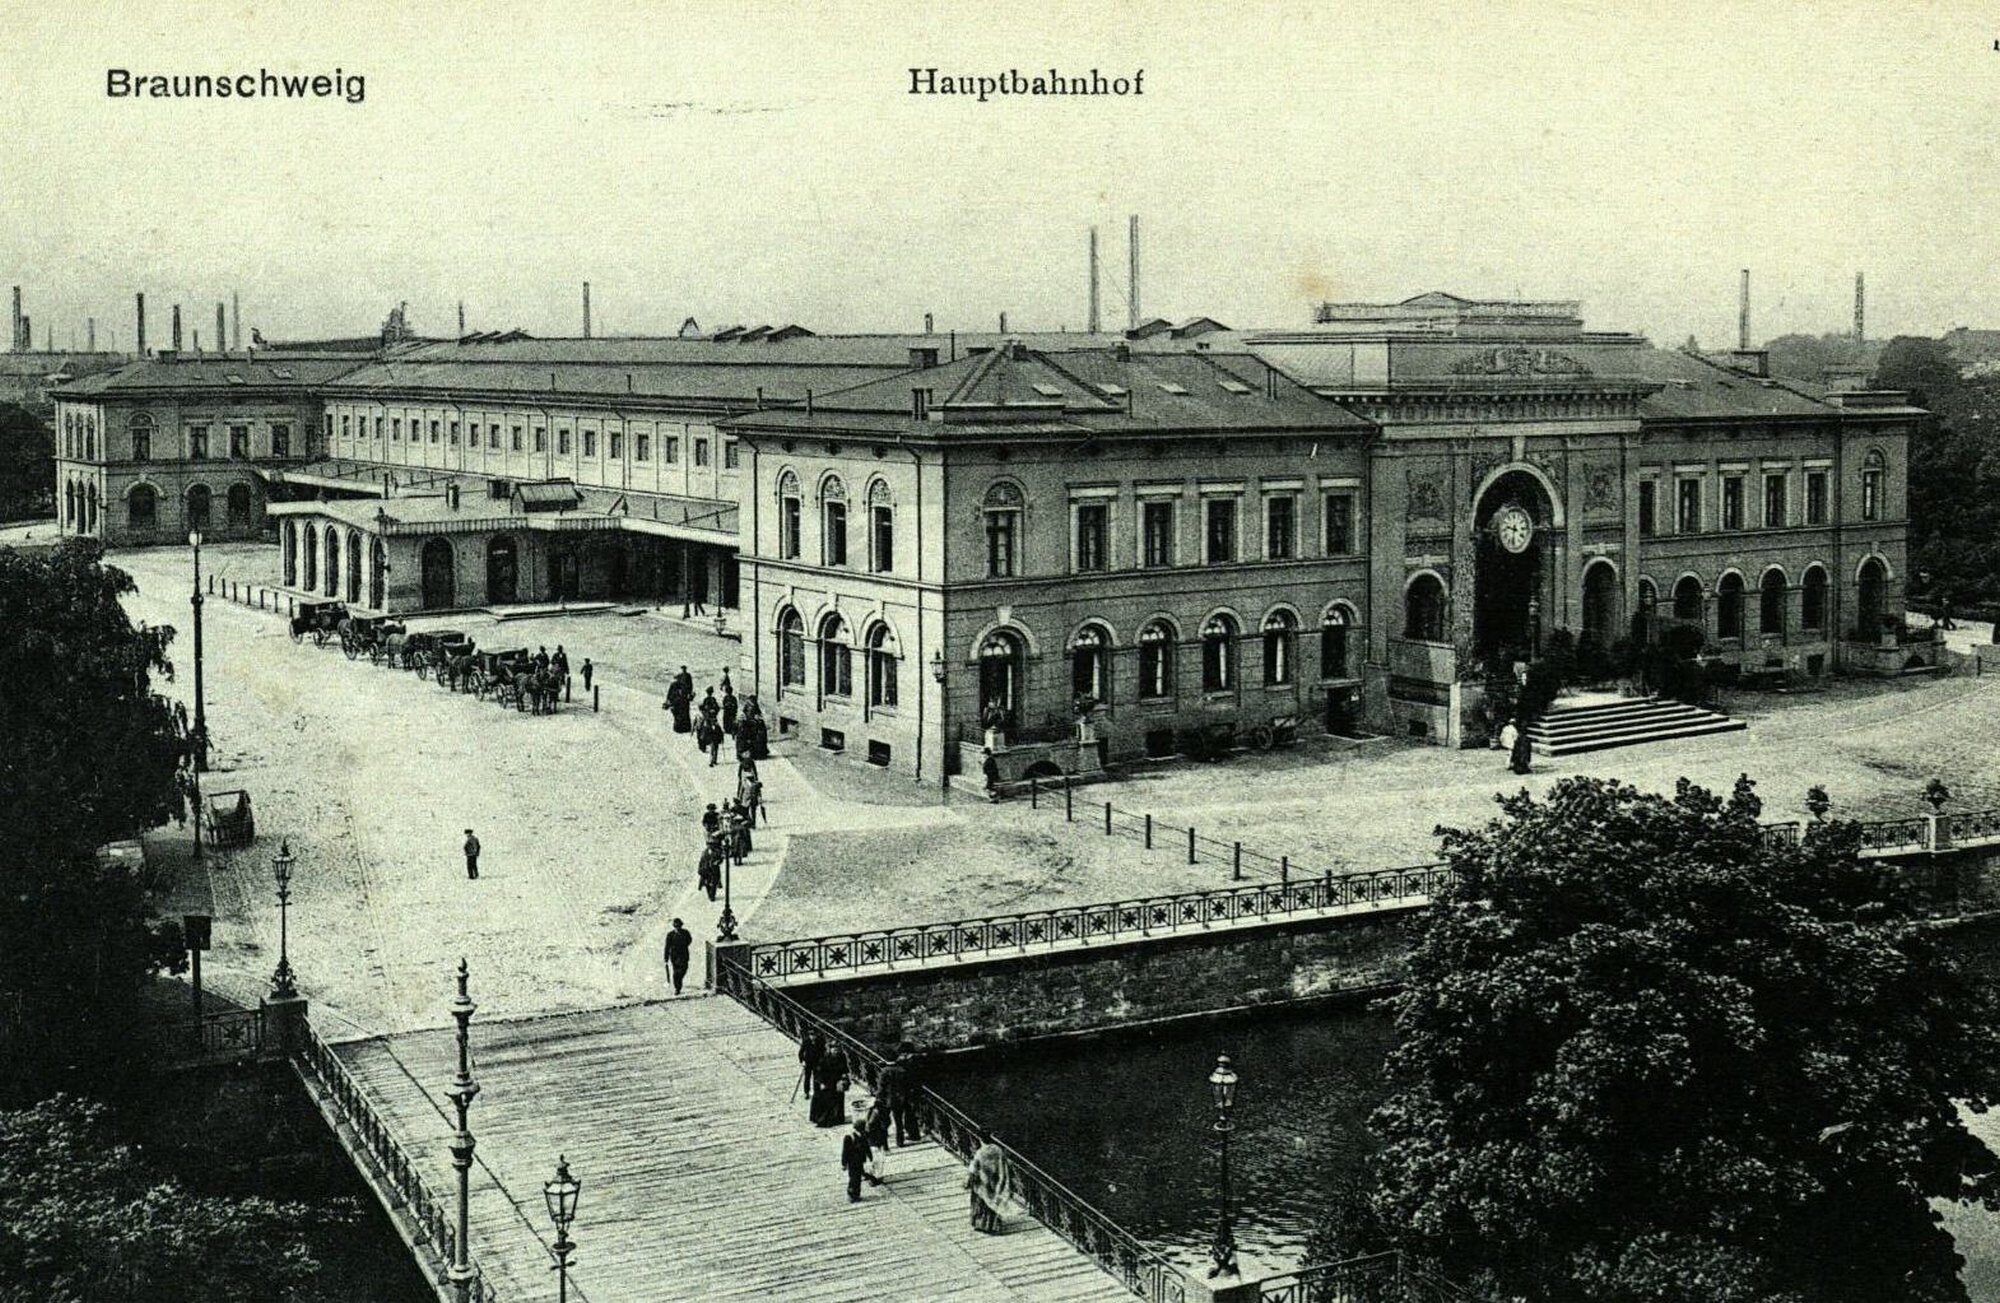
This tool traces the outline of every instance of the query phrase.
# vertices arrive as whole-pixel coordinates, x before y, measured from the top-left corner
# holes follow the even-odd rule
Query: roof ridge
[[[983,355],[973,355],[966,375],[941,402],[941,405],[949,405],[957,402],[992,371],[1004,357],[1005,346],[990,349]]]
[[[1117,412],[1125,410],[1122,404],[1115,403],[1107,396],[1098,391],[1092,383],[1051,360],[1051,356],[1040,350],[1034,350],[1035,357],[1047,368],[1076,386],[1081,392],[1100,408],[1106,411]],[[1074,353],[1101,352],[1115,359],[1115,355],[1106,350],[1070,350]]]

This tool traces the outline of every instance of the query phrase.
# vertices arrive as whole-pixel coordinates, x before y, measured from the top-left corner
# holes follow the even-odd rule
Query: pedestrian
[[[478,866],[481,844],[471,828],[465,830],[464,852],[467,876],[469,880],[477,880],[479,876]]]
[[[908,1046],[900,1047],[896,1058],[883,1068],[878,1085],[878,1098],[885,1101],[894,1126],[897,1147],[904,1147],[921,1139],[915,1109],[915,1084],[913,1079],[912,1058]]]
[[[705,891],[711,903],[715,902],[721,883],[722,867],[721,863],[722,847],[719,836],[711,836],[705,844],[698,863],[698,887]]]
[[[721,824],[720,814],[716,803],[709,803],[701,817],[701,823],[706,835],[713,836],[718,830]]]
[[[997,760],[990,748],[983,748],[982,770],[986,795],[989,802],[998,803],[999,766]]]
[[[1512,766],[1513,758],[1512,753],[1517,740],[1519,731],[1513,719],[1509,718],[1500,728],[1497,739],[1497,747],[1507,754],[1510,769]]]
[[[546,672],[552,662],[545,646],[538,646],[537,653],[533,660],[537,672]]]
[[[585,656],[580,671],[584,686],[587,694],[591,690],[594,667],[590,658]]]
[[[733,692],[733,686],[731,681],[729,669],[726,666],[721,669],[720,688],[726,694]]]
[[[556,674],[560,677],[567,687],[570,676],[570,664],[563,645],[559,644],[551,660],[551,665]]]
[[[690,964],[692,935],[685,927],[682,919],[675,917],[665,939],[664,958],[669,971],[674,993],[677,997],[682,993],[683,985]]]
[[[987,1234],[1001,1233],[1003,1211],[1013,1200],[1009,1165],[996,1137],[987,1132],[969,1162],[965,1185],[970,1195],[971,1228]]]
[[[692,678],[684,664],[670,684],[665,705],[672,713],[674,733],[685,734],[691,732],[690,711],[692,696]]]
[[[720,713],[722,731],[726,734],[734,735],[737,729],[739,704],[738,699],[729,685],[725,674]]]
[[[871,1147],[867,1178],[871,1185],[879,1186],[884,1183],[890,1121],[890,1109],[878,1096],[870,1101],[863,1113],[865,1134]]]
[[[799,1090],[805,1090],[810,1100],[816,1076],[816,1068],[825,1051],[825,1044],[815,1028],[807,1027],[801,1036],[798,1051],[798,1058],[801,1065],[800,1081],[795,1088],[794,1101]]]
[[[763,803],[761,782],[753,765],[743,777],[740,784],[741,795],[740,800],[744,808],[749,822],[754,826],[761,813],[764,823],[768,826],[768,814]]]
[[[841,1159],[842,1166],[846,1173],[847,1193],[850,1202],[859,1202],[861,1198],[861,1186],[871,1154],[866,1134],[865,1119],[857,1117],[850,1132],[843,1137]]]
[[[703,747],[709,755],[709,767],[715,767],[719,762],[720,749],[724,734],[720,726],[712,717],[705,721],[706,732]]]
[[[846,1058],[839,1048],[830,1046],[820,1058],[814,1070],[813,1099],[810,1117],[814,1124],[824,1128],[842,1125],[846,1117],[846,1093],[849,1086]]]
[[[706,616],[704,593],[700,590],[695,590],[691,595],[692,615],[697,616]]]
[[[730,820],[735,842],[734,852],[738,863],[744,862],[753,849],[751,814],[740,800],[732,799],[730,803],[731,811]]]
[[[1515,736],[1509,744],[1510,754],[1510,770],[1519,775],[1525,775],[1531,772],[1532,756],[1532,746],[1530,737],[1524,728],[1516,728]]]
[[[705,689],[703,699],[698,703],[697,710],[703,719],[711,724],[715,722],[720,713],[721,707],[715,696],[715,690],[712,686]]]

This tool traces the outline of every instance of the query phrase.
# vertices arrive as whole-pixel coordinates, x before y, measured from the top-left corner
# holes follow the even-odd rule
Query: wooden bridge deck
[[[561,1151],[582,1183],[570,1295],[588,1303],[779,1297],[790,1303],[876,1299],[1123,1300],[1131,1297],[1088,1259],[1038,1223],[1019,1220],[1000,1237],[970,1230],[959,1162],[932,1143],[890,1152],[886,1182],[850,1205],[839,1165],[839,1130],[809,1126],[804,1099],[790,1099],[797,1068],[793,1043],[729,999],[697,998],[506,1023],[473,1024],[474,1071],[481,1088],[471,1115],[477,1146],[472,1184],[471,1246],[500,1303],[556,1298],[541,1189]],[[334,1048],[438,1195],[451,1198],[447,1086],[455,1069],[454,1033],[448,1028],[345,1043]]]

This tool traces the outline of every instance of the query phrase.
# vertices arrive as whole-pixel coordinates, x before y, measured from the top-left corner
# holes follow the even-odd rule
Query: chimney
[[[23,351],[23,335],[22,288],[17,285],[12,288],[12,307],[10,345],[10,351],[18,352]]]
[[[461,300],[457,304],[458,336],[462,339],[466,334],[466,328],[465,311],[463,301]]]
[[[910,369],[916,370],[930,369],[938,365],[938,350],[934,347],[910,347],[908,351]]]
[[[89,317],[87,321],[87,351],[94,354],[97,350],[95,323],[94,317]]]
[[[1101,331],[1100,306],[1098,228],[1094,225],[1089,229],[1088,252],[1089,275],[1087,331],[1095,335]]]
[[[924,335],[931,335],[934,331],[934,315],[927,311],[924,315]]]
[[[174,304],[172,310],[171,333],[171,347],[177,355],[182,350],[182,326],[180,305]]]
[[[198,328],[192,331],[192,343],[194,352],[198,357],[201,353],[201,347]]]
[[[459,486],[455,483],[450,483],[446,485],[445,495],[448,508],[455,511],[459,508]]]
[[[1857,343],[1865,342],[1865,286],[1864,273],[1857,271],[1855,279],[1854,336]]]
[[[917,387],[911,390],[912,397],[911,412],[912,419],[920,421],[928,420],[933,392],[930,388]]]
[[[1751,350],[1750,297],[1750,269],[1742,269],[1741,274],[1739,309],[1739,335],[1738,350],[1743,351]]]
[[[1128,329],[1136,329],[1140,321],[1140,281],[1139,220],[1137,215],[1130,215],[1128,227],[1129,274],[1128,301]]]
[[[142,359],[146,353],[145,298],[143,292],[136,292],[135,297],[136,352]]]
[[[582,318],[583,326],[582,330],[583,338],[588,339],[592,338],[591,299],[590,284],[587,280],[582,285]]]
[[[999,313],[998,322],[998,332],[1004,336],[1007,332],[1007,314],[1003,311]]]
[[[218,353],[226,353],[227,343],[227,321],[224,302],[218,301],[216,305],[216,329],[214,338]]]
[[[240,350],[242,346],[240,310],[240,293],[232,290],[231,307],[231,321],[230,346],[232,350]]]
[[[16,351],[25,352],[31,352],[33,348],[32,318],[29,314],[23,313],[20,319],[19,328],[20,334],[15,346]]]

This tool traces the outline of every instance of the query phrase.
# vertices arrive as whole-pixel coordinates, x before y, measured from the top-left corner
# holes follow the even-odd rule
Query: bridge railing
[[[1073,905],[1035,911],[747,945],[749,972],[760,980],[872,971],[939,958],[965,959],[1213,928],[1217,924],[1272,920],[1344,907],[1427,903],[1450,882],[1451,870],[1441,863],[1201,890],[1121,901]]]
[[[263,1053],[266,1043],[265,1015],[261,1007],[209,1011],[199,1017],[161,1024],[151,1031],[150,1037],[155,1055],[170,1064],[185,1064],[257,1057]]]
[[[1189,1282],[1181,1270],[1077,1194],[1003,1143],[1014,1191],[1033,1217],[1093,1260],[1098,1267],[1148,1303],[1188,1303]],[[886,1062],[876,1051],[730,960],[717,964],[717,991],[732,997],[796,1042],[810,1029],[845,1057],[851,1074],[875,1088]],[[929,1088],[917,1087],[916,1108],[919,1125],[961,1161],[968,1161],[981,1142],[983,1128]]]
[[[379,1177],[403,1202],[420,1238],[433,1246],[441,1262],[448,1265],[456,1259],[457,1239],[451,1204],[438,1197],[355,1081],[338,1055],[320,1039],[309,1023],[303,1023],[297,1058],[301,1070],[310,1076],[374,1167]],[[484,1303],[497,1303],[497,1294],[482,1275],[475,1278],[474,1297]]]
[[[1258,1303],[1472,1303],[1476,1297],[1439,1275],[1412,1262],[1402,1252],[1393,1250],[1340,1261],[1309,1266],[1256,1281]]]

